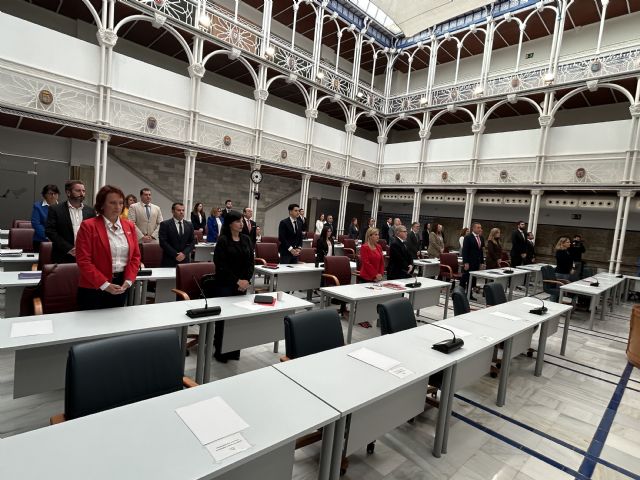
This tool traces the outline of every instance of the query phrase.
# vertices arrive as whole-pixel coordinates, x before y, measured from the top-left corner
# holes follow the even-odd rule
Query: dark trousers
[[[463,270],[463,274],[460,281],[460,285],[463,289],[467,290],[468,285],[471,271],[475,271],[479,270],[479,267],[475,267],[470,266],[469,270]],[[471,287],[474,288],[476,287],[477,279],[476,277],[473,277],[473,279]]]
[[[231,359],[234,360],[238,360],[240,356],[240,350],[233,351],[222,353],[222,346],[225,322],[223,321],[216,321],[214,329],[214,345],[215,349],[214,356],[219,359],[227,360]],[[224,297],[245,295],[247,293],[238,291],[236,284],[216,284],[214,291],[215,291],[215,297]]]
[[[298,257],[294,256],[290,253],[288,251],[285,253],[281,253],[280,258],[280,264],[294,264],[298,263]]]
[[[125,305],[127,298],[127,293],[115,294],[115,295],[99,289],[95,289],[79,287],[77,294],[77,304],[79,310],[90,310],[110,308],[121,307]],[[112,284],[122,285],[124,281],[124,273],[119,273],[114,275],[113,279],[111,281]]]

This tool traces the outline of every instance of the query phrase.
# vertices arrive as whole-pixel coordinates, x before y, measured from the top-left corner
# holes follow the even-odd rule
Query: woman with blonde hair
[[[499,228],[493,228],[490,232],[487,242],[486,268],[491,269],[498,268],[499,266],[498,262],[502,259],[501,232]]]
[[[365,240],[360,249],[360,271],[358,278],[358,282],[377,282],[383,279],[384,271],[384,258],[382,248],[378,243],[379,237],[379,230],[376,228],[370,228],[366,231]]]
[[[572,257],[568,248],[571,246],[571,241],[568,237],[564,236],[558,240],[555,247],[556,265],[556,277],[559,279],[572,280],[573,282],[572,275],[574,266]]]
[[[429,234],[428,247],[427,252],[430,258],[439,258],[444,250],[444,241],[442,232],[442,228],[443,228],[441,224],[435,224]]]

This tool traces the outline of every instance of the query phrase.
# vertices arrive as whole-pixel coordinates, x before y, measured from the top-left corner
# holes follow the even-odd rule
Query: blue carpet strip
[[[618,409],[626,388],[629,379],[633,369],[633,365],[628,362],[614,392],[591,442],[586,455],[579,469],[579,474],[591,478],[594,472],[597,462],[601,454]],[[582,478],[580,475],[575,478]]]
[[[599,463],[609,468],[625,475],[635,480],[640,480],[640,475],[634,473],[600,458],[590,456],[588,452],[563,440],[553,436],[513,418],[503,414],[491,408],[485,406],[475,401],[455,393],[455,397],[464,402],[513,424],[525,430],[538,435],[561,446],[577,453],[585,457],[591,457],[594,462]],[[485,427],[480,429],[490,434],[493,434]],[[518,443],[512,440],[508,443]],[[547,461],[537,456],[535,457]],[[551,465],[556,466],[553,462]],[[577,476],[575,478],[583,478]],[[569,474],[574,475],[574,473]]]
[[[555,460],[532,449],[516,441],[509,438],[502,434],[480,424],[469,418],[454,411],[453,410],[452,416],[500,440],[505,443],[562,471],[580,480],[588,480],[590,478],[560,463]]]

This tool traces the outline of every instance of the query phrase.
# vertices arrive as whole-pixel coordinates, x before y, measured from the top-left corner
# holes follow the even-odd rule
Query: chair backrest
[[[496,282],[492,282],[484,285],[484,293],[487,306],[492,306],[501,304],[507,302],[503,286]]]
[[[351,283],[351,270],[349,257],[344,256],[326,256],[324,262],[324,273],[332,275],[338,278],[340,285],[347,285]]]
[[[29,229],[33,228],[31,221],[24,220],[20,220],[16,222],[16,227],[14,228],[25,229]]]
[[[552,301],[556,301],[559,295],[559,288],[557,284],[544,282],[548,280],[556,281],[555,268],[549,265],[541,266],[541,271],[543,282],[543,291],[551,295]]]
[[[309,239],[313,239],[315,235],[314,231],[309,231],[307,232],[306,233],[306,238]]]
[[[161,247],[160,247],[159,243],[141,243],[141,260],[145,267],[146,268],[159,268],[161,265],[163,252]]]
[[[278,239],[277,237],[269,236],[262,236],[261,239],[261,243],[272,243],[277,245],[278,243]]]
[[[286,316],[284,320],[286,349],[286,354],[289,359],[293,359],[339,347],[344,345],[344,340],[341,322],[337,311],[333,309],[324,309],[308,311]]]
[[[353,250],[355,253],[356,248],[356,244],[355,240],[347,237],[348,238],[344,238],[343,243],[345,248],[349,248]]]
[[[194,279],[195,277],[199,283],[203,275],[215,273],[215,264],[212,262],[193,262],[195,263],[179,264],[176,267],[176,289],[183,291],[189,295],[190,299],[197,299],[202,297],[201,292]]]
[[[24,222],[29,222],[29,223],[31,222],[27,220],[15,219],[12,222],[11,228],[19,228],[18,225],[19,223]],[[30,227],[31,229],[31,225],[30,223]]]
[[[33,252],[33,238],[35,231],[33,228],[12,228],[9,230],[8,245],[10,249],[21,249],[25,252]]]
[[[199,243],[203,242],[204,236],[204,235],[203,231],[197,230],[198,231],[194,231],[194,236],[197,243]]]
[[[382,247],[383,251],[387,249],[388,247],[387,241],[384,239],[379,239],[378,242],[378,244]]]
[[[555,273],[555,268],[550,265],[546,265],[541,267],[541,272],[543,281],[544,280],[557,280]]]
[[[315,263],[316,257],[316,249],[314,248],[302,248],[301,252],[298,258],[299,261],[306,263]]]
[[[345,238],[348,238],[347,235],[342,234],[337,236],[338,243],[344,243]]]
[[[268,263],[273,263],[278,264],[280,260],[278,254],[278,245],[275,243],[267,243],[261,242],[256,244],[256,258],[260,258],[264,259]]]
[[[470,312],[470,308],[466,293],[461,287],[457,286],[452,290],[451,297],[454,309],[454,316],[465,314]]]
[[[314,234],[312,242],[312,247],[315,248],[317,247],[317,242],[320,237],[320,235],[316,234]]]
[[[40,244],[39,256],[38,265],[38,270],[43,270],[44,265],[51,264],[52,262],[52,242],[46,241]]]
[[[79,270],[77,264],[73,263],[67,264],[49,264],[44,266],[41,277],[41,293],[42,309],[44,314],[68,312],[77,310],[77,293],[79,281]]]
[[[108,338],[72,346],[67,357],[65,395],[65,418],[69,420],[173,392],[181,390],[183,373],[181,348],[176,330],[161,330]]]
[[[458,258],[456,254],[452,253],[441,253],[440,258],[440,264],[450,266],[454,274],[459,271],[459,267]]]
[[[509,268],[510,266],[510,262],[506,260],[498,260],[498,264],[499,268]]]
[[[411,301],[405,297],[400,297],[377,305],[377,310],[380,321],[382,335],[391,334],[416,327],[417,325]]]

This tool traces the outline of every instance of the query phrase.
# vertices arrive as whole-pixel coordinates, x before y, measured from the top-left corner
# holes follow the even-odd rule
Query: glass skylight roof
[[[396,23],[382,10],[368,0],[348,0],[352,3],[356,5],[370,17],[394,34],[401,34],[402,32]]]

